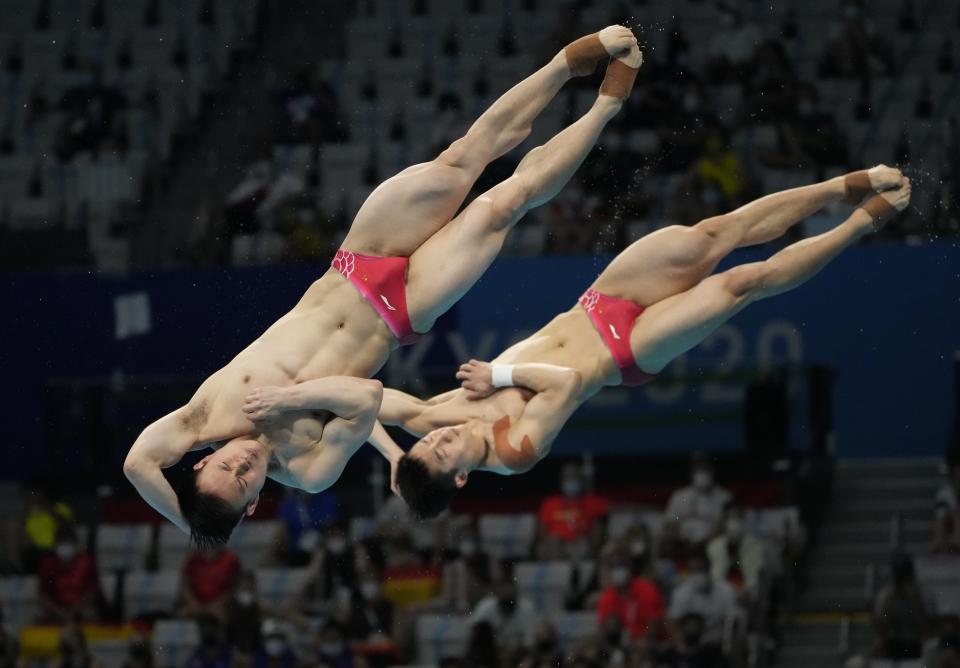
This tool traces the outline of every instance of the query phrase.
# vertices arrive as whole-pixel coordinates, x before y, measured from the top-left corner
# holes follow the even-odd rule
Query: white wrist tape
[[[494,387],[500,387],[513,386],[513,365],[501,364],[495,364],[492,368],[492,383]]]

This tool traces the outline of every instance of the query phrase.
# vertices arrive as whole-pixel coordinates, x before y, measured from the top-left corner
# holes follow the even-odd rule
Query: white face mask
[[[380,592],[380,585],[377,581],[369,580],[361,583],[360,589],[361,593],[366,600],[373,600],[377,598]]]
[[[616,567],[610,570],[610,579],[612,584],[619,587],[627,583],[629,579],[629,570],[625,567]]]
[[[743,527],[742,522],[738,519],[731,519],[727,521],[726,528],[726,532],[729,537],[738,538],[742,536],[743,532]]]
[[[639,556],[645,554],[647,550],[647,545],[645,541],[641,539],[631,541],[630,548],[631,555],[635,556]]]
[[[68,542],[64,542],[60,543],[57,543],[55,547],[55,551],[59,559],[63,561],[68,561],[73,559],[76,555],[78,551],[76,544]]]
[[[337,536],[328,539],[326,545],[327,549],[334,554],[341,554],[345,551],[347,546],[344,538]]]
[[[253,604],[255,599],[254,593],[247,589],[242,589],[237,591],[236,596],[236,600],[239,605],[244,606],[249,606]]]
[[[573,479],[564,479],[561,484],[561,489],[564,495],[568,497],[575,497],[580,495],[582,491],[582,484],[579,480]]]
[[[280,638],[268,638],[264,643],[264,650],[269,656],[276,657],[282,655],[286,648],[286,642]]]
[[[707,489],[712,485],[713,479],[712,475],[709,471],[703,470],[699,470],[693,473],[692,479],[693,485],[698,489],[703,490]]]
[[[469,557],[473,556],[476,552],[476,544],[473,540],[465,539],[460,542],[459,549],[460,554],[465,557]]]
[[[324,642],[321,646],[321,654],[327,657],[334,657],[338,656],[342,653],[343,647],[342,642]]]

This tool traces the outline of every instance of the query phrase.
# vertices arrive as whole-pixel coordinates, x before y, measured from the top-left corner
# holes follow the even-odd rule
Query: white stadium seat
[[[282,569],[267,569],[259,568],[254,571],[260,599],[266,607],[282,608],[291,605],[306,586],[312,574],[310,568]]]
[[[96,543],[97,547],[96,554],[97,563],[100,568],[106,570],[135,570],[144,568],[146,559],[151,547],[153,526],[148,524],[106,524],[98,527]]]
[[[141,615],[159,612],[168,613],[173,611],[180,584],[180,573],[176,571],[164,571],[154,572],[134,571],[126,574],[123,585],[124,589],[123,599],[125,616],[131,618]]]
[[[531,551],[536,531],[536,516],[532,514],[492,514],[480,517],[479,524],[479,531],[482,543],[486,551],[493,556],[499,558],[519,558],[527,556]]]
[[[436,666],[444,657],[461,656],[465,652],[471,631],[471,625],[469,617],[462,615],[442,615],[426,614],[418,616],[416,627],[416,638],[419,662]]]
[[[192,652],[199,642],[199,633],[196,623],[190,620],[161,620],[156,623],[153,630],[153,642],[154,660],[156,668],[180,668],[186,664]]]

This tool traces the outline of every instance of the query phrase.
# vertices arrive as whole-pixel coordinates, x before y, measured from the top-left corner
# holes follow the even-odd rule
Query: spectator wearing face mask
[[[218,547],[210,550],[193,551],[189,554],[185,562],[181,577],[179,614],[186,616],[208,615],[220,621],[225,621],[228,609],[234,594],[234,589],[240,577],[240,564],[236,554],[224,547]]]
[[[539,550],[541,558],[582,558],[598,549],[604,521],[609,512],[610,505],[608,500],[598,495],[587,492],[584,477],[578,465],[567,463],[561,470],[560,487],[561,493],[547,497],[542,503],[539,510]]]
[[[352,593],[351,613],[345,627],[346,636],[352,640],[375,642],[386,640],[392,635],[394,619],[394,607],[392,603],[384,598],[382,585],[380,579],[374,573],[369,573],[362,578],[356,591]]]
[[[287,633],[278,625],[274,623],[268,623],[265,628],[263,645],[254,655],[252,664],[253,668],[295,668],[299,665],[298,658],[292,647]]]
[[[499,646],[509,650],[518,647],[529,648],[533,645],[538,616],[532,603],[528,598],[519,596],[511,567],[507,564],[503,564],[497,581],[493,587],[493,592],[478,603],[471,616],[474,625],[484,622],[491,624]]]
[[[598,625],[602,628],[606,628],[610,618],[616,618],[619,627],[632,641],[641,638],[655,639],[659,634],[665,610],[664,599],[655,582],[641,574],[635,574],[632,570],[630,556],[623,550],[611,557],[607,566],[607,585],[601,594],[597,606]]]
[[[228,607],[227,616],[227,637],[230,645],[239,651],[251,656],[262,648],[263,641],[261,629],[263,612],[259,599],[256,580],[252,572],[244,571],[240,576]]]
[[[745,530],[742,513],[735,510],[729,510],[723,532],[711,540],[707,547],[712,577],[717,581],[725,580],[737,589],[743,589],[749,592],[757,592],[766,560],[766,545],[763,540]]]
[[[354,668],[354,661],[352,653],[347,642],[342,628],[338,623],[331,621],[325,624],[316,638],[315,645],[316,662],[312,664],[322,668]]]
[[[42,487],[37,487],[26,494],[26,506],[22,521],[23,535],[23,546],[21,556],[22,565],[27,572],[35,570],[44,555],[54,549],[58,528],[73,525],[74,513],[67,504],[52,499]]]
[[[722,645],[725,625],[734,622],[738,616],[736,594],[732,586],[724,580],[716,580],[711,577],[709,570],[709,563],[705,554],[698,552],[691,556],[689,563],[689,572],[686,578],[673,592],[667,612],[668,624],[673,645],[680,653],[689,652],[690,639],[681,622],[687,616],[691,614],[699,615],[703,621],[703,632],[698,639],[699,652],[712,655],[718,658],[722,655]]]
[[[357,583],[357,572],[356,565],[357,555],[355,547],[349,542],[345,527],[340,522],[328,527],[324,541],[318,546],[313,563],[315,578],[311,592],[314,598],[327,599],[333,597],[341,589],[353,589]]]
[[[70,526],[62,526],[57,531],[54,550],[41,559],[38,576],[38,593],[41,609],[41,622],[60,623],[73,619],[92,621],[99,617],[101,599],[97,571],[93,556],[79,548],[76,534]]]
[[[675,524],[681,538],[692,545],[702,545],[720,530],[725,511],[732,499],[731,493],[715,484],[712,465],[705,456],[699,453],[694,455],[691,461],[691,484],[675,491],[670,498],[665,511],[665,522]]]
[[[86,637],[82,628],[76,620],[69,623],[61,632],[59,646],[59,662],[55,665],[59,668],[95,668],[94,660],[90,653]]]
[[[128,646],[128,653],[122,665],[123,668],[154,668],[153,656],[150,650],[150,646],[149,639],[138,635],[133,638]],[[0,662],[0,666],[4,665]]]

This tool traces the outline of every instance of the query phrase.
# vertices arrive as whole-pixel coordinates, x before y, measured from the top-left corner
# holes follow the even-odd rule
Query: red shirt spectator
[[[548,534],[565,541],[573,541],[582,537],[589,537],[600,520],[608,514],[610,505],[608,499],[592,494],[580,496],[554,495],[544,500],[539,511],[540,522]]]
[[[241,568],[237,556],[229,550],[221,549],[214,552],[192,552],[188,558],[183,569],[183,576],[188,593],[198,605],[205,606],[219,602],[232,592],[240,574]]]
[[[611,585],[602,592],[597,607],[598,623],[602,626],[607,619],[613,616],[618,618],[621,626],[629,635],[631,639],[637,639],[647,634],[651,624],[663,619],[665,611],[665,602],[655,583],[648,579],[635,576],[626,587]]]
[[[89,604],[98,596],[99,584],[94,559],[85,552],[77,552],[71,556],[63,558],[57,553],[49,554],[41,560],[38,582],[39,596],[59,608],[69,611]]]

